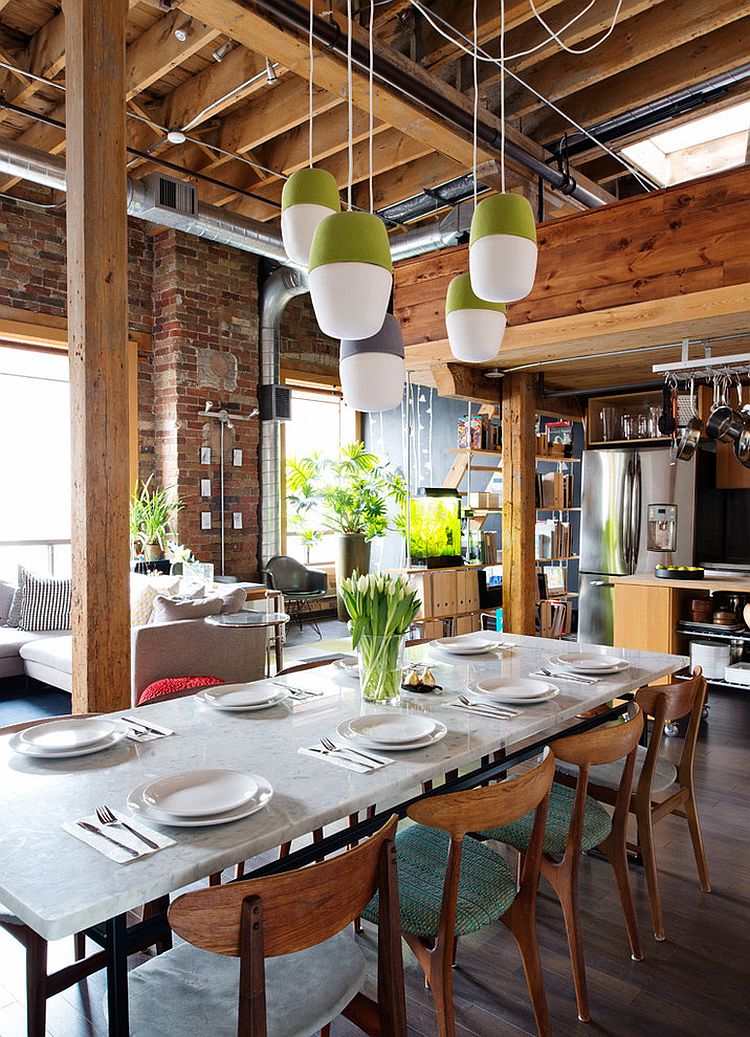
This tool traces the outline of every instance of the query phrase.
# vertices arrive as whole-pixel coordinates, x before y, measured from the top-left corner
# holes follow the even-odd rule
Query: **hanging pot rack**
[[[690,340],[685,339],[682,343],[682,360],[675,363],[652,365],[652,371],[656,374],[663,374],[666,382],[675,386],[679,383],[702,380],[712,382],[722,378],[739,378],[743,376],[750,376],[750,352],[715,357],[711,355],[711,346],[704,344],[704,357],[688,359]]]

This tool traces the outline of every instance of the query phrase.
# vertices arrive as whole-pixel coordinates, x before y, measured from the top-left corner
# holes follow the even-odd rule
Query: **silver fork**
[[[116,817],[108,806],[103,805],[96,809],[96,815],[101,825],[107,827],[114,826],[118,826],[126,830],[135,836],[143,843],[151,849],[159,849],[158,844],[149,838],[142,834],[125,822]]]
[[[509,719],[520,715],[519,711],[502,708],[486,703],[479,703],[471,701],[463,695],[459,695],[459,702],[477,712],[481,712],[504,719]]]
[[[336,745],[330,738],[323,737],[320,742],[329,752],[338,753],[350,753],[360,758],[364,761],[373,769],[383,766],[382,762],[367,754],[348,746],[341,747]]]
[[[558,672],[553,672],[548,669],[540,666],[538,671],[546,676],[556,679],[560,679],[575,683],[590,685],[598,683],[597,678],[590,678],[578,675],[570,675]]]

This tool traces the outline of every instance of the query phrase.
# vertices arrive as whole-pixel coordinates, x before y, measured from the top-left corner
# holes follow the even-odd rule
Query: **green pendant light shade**
[[[494,302],[514,302],[528,295],[533,286],[537,260],[537,240],[534,214],[528,201],[521,195],[502,193],[485,199],[478,204],[473,215],[470,235],[469,268],[472,288],[479,297]]]
[[[313,237],[319,223],[329,215],[340,212],[340,200],[337,183],[332,175],[324,169],[306,168],[294,172],[285,182],[282,192],[281,232],[285,249],[290,260],[304,267],[308,264]]]
[[[446,324],[451,351],[456,358],[464,362],[477,363],[493,359],[499,351],[507,321],[507,309],[504,303],[492,302],[479,298],[473,290],[469,273],[464,273],[453,278],[449,285],[446,297]]]
[[[342,339],[363,339],[375,335],[382,328],[390,299],[393,279],[393,268],[388,235],[383,221],[373,214],[356,211],[347,211],[328,216],[320,222],[314,236],[309,261],[309,277],[311,297],[319,326],[325,334]]]

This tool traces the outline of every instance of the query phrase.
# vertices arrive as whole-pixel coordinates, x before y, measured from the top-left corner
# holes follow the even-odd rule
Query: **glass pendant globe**
[[[526,198],[513,194],[497,194],[480,202],[473,215],[470,235],[469,268],[472,289],[478,297],[491,302],[514,302],[523,298],[532,291],[537,263],[537,240],[533,212]]]
[[[367,339],[361,340],[341,340],[339,370],[344,400],[347,405],[361,412],[375,413],[391,410],[399,406],[402,402],[405,377],[404,349],[399,322],[393,314],[387,314],[379,332]]]
[[[282,192],[281,233],[285,250],[290,261],[307,269],[313,239],[318,224],[328,216],[340,211],[340,199],[335,179],[327,170],[307,168],[294,172],[285,182]]]
[[[317,226],[310,255],[309,280],[312,303],[320,329],[324,334],[341,339],[364,339],[375,335],[382,327],[390,299],[393,280],[391,252],[385,225],[379,218],[370,213],[351,211],[328,216]]]
[[[489,302],[478,297],[473,291],[469,274],[465,273],[453,278],[449,285],[446,300],[446,325],[451,351],[456,359],[469,363],[487,362],[496,357],[502,342],[507,321],[507,310],[503,303]]]

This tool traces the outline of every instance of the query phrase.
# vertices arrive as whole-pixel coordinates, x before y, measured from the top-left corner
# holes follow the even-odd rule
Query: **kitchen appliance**
[[[613,645],[614,641],[614,577],[642,573],[654,574],[656,565],[691,565],[693,557],[696,469],[696,458],[673,464],[669,448],[661,447],[588,450],[583,452],[582,477],[578,640],[583,642]]]

